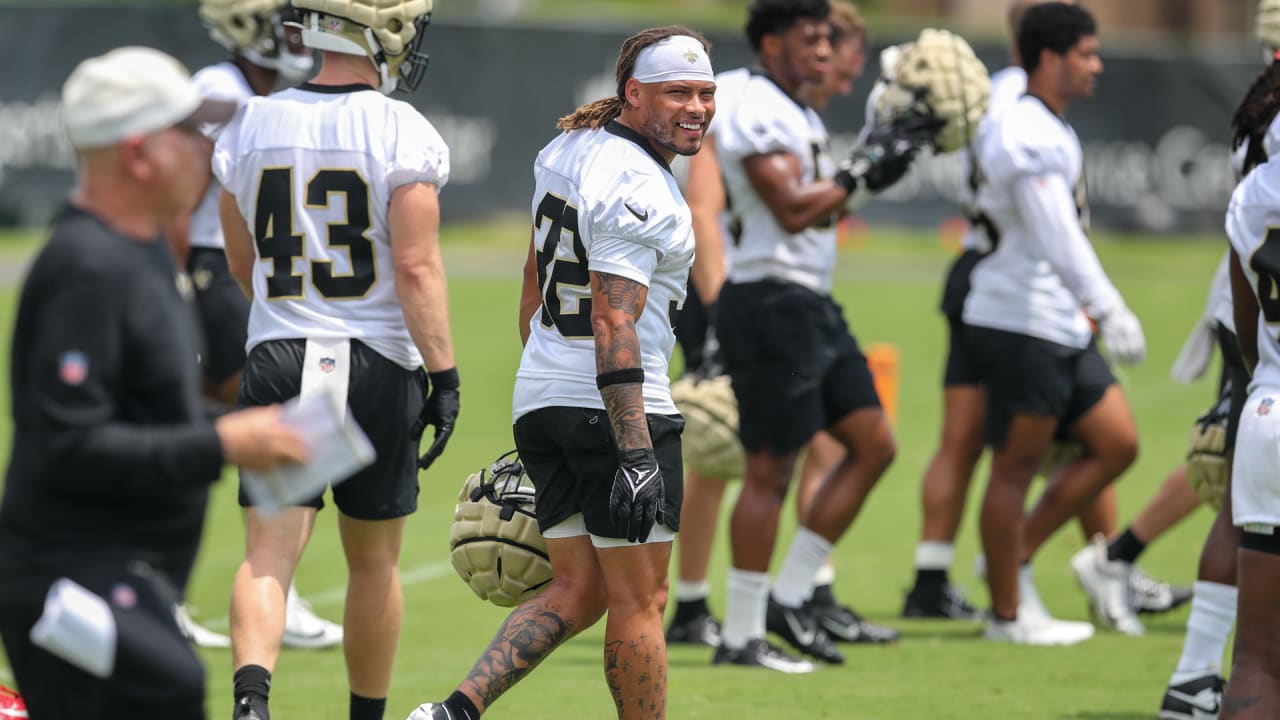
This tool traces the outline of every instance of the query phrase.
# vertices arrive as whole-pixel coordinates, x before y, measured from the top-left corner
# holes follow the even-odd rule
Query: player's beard
[[[690,141],[682,146],[677,138],[677,127],[674,120],[665,121],[658,117],[651,115],[644,125],[645,133],[651,142],[679,155],[692,156],[700,150],[702,142],[701,136],[695,141]]]

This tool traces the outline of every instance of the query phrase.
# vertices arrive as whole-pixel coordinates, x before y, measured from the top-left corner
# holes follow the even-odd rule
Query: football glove
[[[654,525],[664,521],[664,500],[665,490],[662,475],[652,448],[622,451],[609,499],[610,517],[616,529],[631,542],[646,542]]]
[[[1215,510],[1220,510],[1229,480],[1226,438],[1230,415],[1230,399],[1229,396],[1197,419],[1191,432],[1187,456],[1186,471],[1187,480],[1203,501]]]
[[[1099,321],[1099,331],[1108,350],[1117,361],[1123,364],[1132,365],[1140,363],[1145,356],[1146,344],[1141,324],[1135,314],[1126,307],[1121,306]]]
[[[699,378],[708,378],[720,376],[725,373],[725,368],[716,331],[717,323],[717,306],[715,302],[705,305],[707,324],[705,336],[701,350],[702,362],[696,373]]]
[[[427,426],[434,427],[433,440],[429,448],[418,460],[418,468],[426,471],[443,452],[447,443],[453,432],[460,408],[459,386],[460,382],[456,368],[428,374],[428,393],[418,419],[412,429],[412,436],[420,441]]]
[[[877,123],[855,147],[836,175],[836,182],[849,191],[851,197],[863,190],[873,193],[879,192],[893,185],[907,173],[920,148],[931,144],[940,124],[931,114],[913,111],[904,113],[885,123]]]

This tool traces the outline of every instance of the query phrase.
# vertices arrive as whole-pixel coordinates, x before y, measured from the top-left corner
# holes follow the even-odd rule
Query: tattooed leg
[[[657,720],[665,717],[668,679],[667,653],[662,624],[667,595],[667,569],[671,547],[671,543],[656,543],[647,545],[598,550],[609,599],[609,612],[606,627],[604,665],[606,681],[615,702],[619,718],[623,720]]]
[[[544,591],[515,609],[507,618],[458,688],[482,712],[504,693],[527,675],[560,644],[598,621],[607,608],[603,581],[589,537],[549,539],[548,550],[556,576]]]

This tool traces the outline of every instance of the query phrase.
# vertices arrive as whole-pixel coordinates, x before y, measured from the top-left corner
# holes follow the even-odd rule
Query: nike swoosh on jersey
[[[785,613],[784,617],[791,631],[800,645],[807,646],[813,643],[816,638],[816,629],[805,629],[793,613]]]
[[[634,208],[628,203],[624,201],[624,207],[642,222],[648,221],[649,213],[647,209],[642,213]]]
[[[1198,696],[1194,696],[1175,690],[1171,689],[1167,691],[1169,695],[1190,705],[1194,711],[1208,713],[1205,718],[1216,718],[1220,710],[1220,704],[1213,700],[1211,704],[1205,704],[1199,701]]]

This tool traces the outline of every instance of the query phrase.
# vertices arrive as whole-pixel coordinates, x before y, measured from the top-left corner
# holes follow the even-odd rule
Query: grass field
[[[948,254],[932,234],[876,232],[870,244],[841,252],[836,293],[862,343],[895,342],[902,356],[897,459],[837,552],[837,593],[867,615],[902,629],[904,640],[892,647],[849,647],[847,665],[797,677],[709,666],[710,651],[679,648],[670,651],[670,718],[1029,718],[1152,718],[1180,648],[1186,610],[1148,621],[1148,635],[1137,639],[1103,633],[1081,646],[1058,649],[1011,647],[981,642],[979,625],[897,620],[919,530],[918,485],[937,437],[945,326],[935,307]],[[403,554],[406,616],[387,718],[403,718],[419,702],[448,695],[505,614],[475,599],[448,565],[447,542],[453,504],[463,479],[510,447],[510,388],[520,349],[515,320],[525,229],[519,223],[448,229],[445,240],[456,347],[464,385],[461,421],[446,454],[422,480],[421,509],[410,523]],[[1144,324],[1150,348],[1147,362],[1123,374],[1141,432],[1142,456],[1120,485],[1122,523],[1132,517],[1182,456],[1189,424],[1213,393],[1209,381],[1183,387],[1168,379],[1168,368],[1199,311],[1222,244],[1211,237],[1149,243],[1143,239],[1107,237],[1098,241],[1102,260]],[[575,720],[613,717],[613,705],[601,677],[602,625],[566,645],[495,707],[490,717],[526,720]],[[285,651],[276,672],[272,702],[275,718],[325,720],[346,718],[347,692],[341,651]],[[230,474],[217,487],[190,598],[208,625],[225,629],[229,586],[242,552],[241,522]],[[324,512],[298,574],[299,589],[325,617],[340,618],[345,578],[332,510]],[[1083,539],[1073,526],[1050,541],[1036,561],[1037,579],[1048,606],[1062,618],[1085,619],[1084,602],[1066,563]],[[1209,517],[1202,511],[1150,548],[1141,563],[1160,578],[1190,583]],[[209,716],[222,718],[231,707],[229,651],[203,651],[209,674]],[[986,593],[969,570],[978,545],[972,501],[961,535],[953,578],[985,605]],[[0,333],[10,335],[16,291],[12,284],[0,291]],[[713,607],[722,611],[726,551],[720,547],[713,569]],[[0,265],[10,264],[35,242],[29,234],[0,246]],[[8,456],[8,402],[0,419],[0,454]],[[0,353],[0,376],[7,377],[8,352]],[[9,679],[0,657],[0,682]]]

